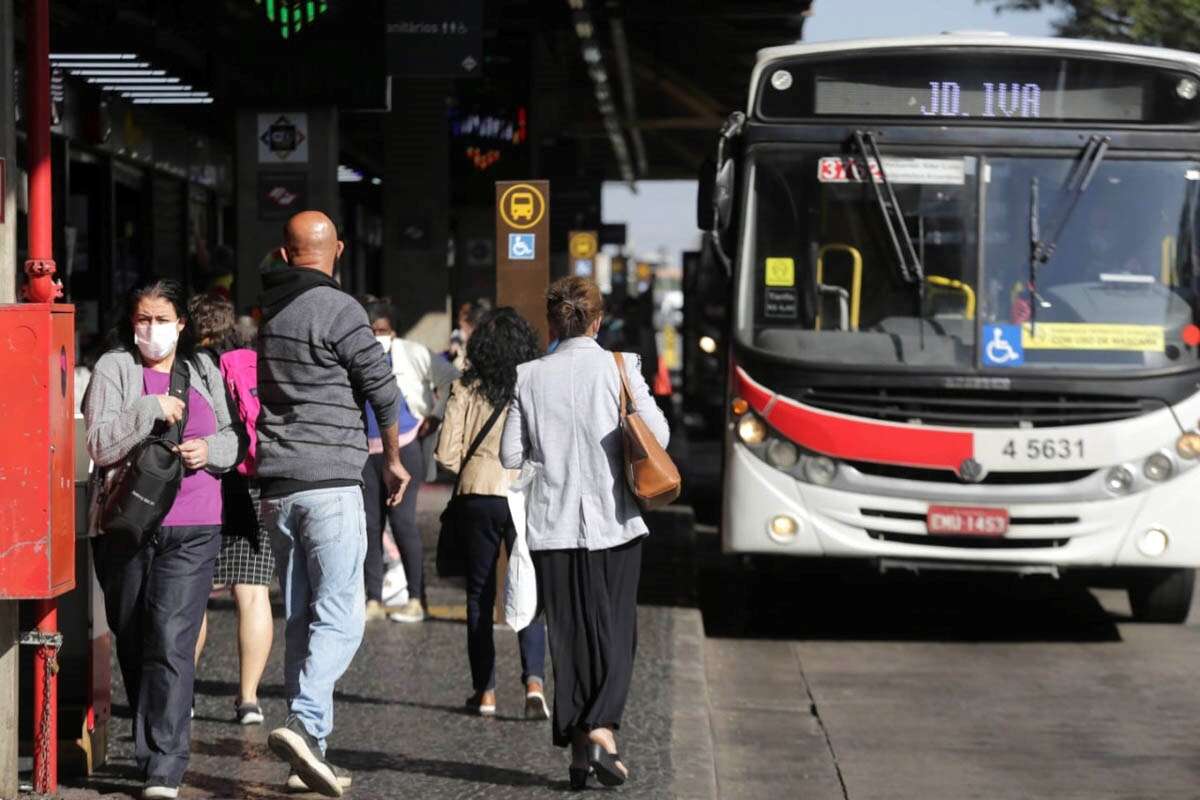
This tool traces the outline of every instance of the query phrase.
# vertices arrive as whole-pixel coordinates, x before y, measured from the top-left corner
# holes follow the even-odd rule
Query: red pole
[[[52,184],[50,150],[50,105],[51,97],[49,63],[49,0],[29,0],[26,5],[27,27],[27,140],[29,155],[29,212],[28,219],[29,257],[24,266],[29,279],[25,289],[25,298],[32,302],[47,303],[62,296],[62,286],[53,279],[56,268],[53,256],[52,221]]]
[[[29,258],[24,265],[28,280],[24,296],[31,302],[48,303],[62,295],[61,285],[53,279],[56,269],[53,257],[50,137],[49,12],[48,0],[29,0],[26,4],[27,30],[27,117],[26,128],[29,159],[29,205],[28,224]],[[57,651],[53,645],[38,645],[35,661],[34,697],[34,791],[41,794],[55,794],[57,789]],[[36,600],[37,631],[44,635],[57,634],[57,600]]]

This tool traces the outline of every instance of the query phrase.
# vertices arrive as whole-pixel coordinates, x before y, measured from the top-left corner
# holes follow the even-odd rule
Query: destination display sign
[[[1033,54],[990,55],[922,52],[825,61],[800,60],[769,66],[764,72],[759,92],[758,115],[767,120],[798,120],[810,117],[890,117],[932,121],[957,121],[996,124],[1052,122],[1191,123],[1200,120],[1200,77],[1141,64]]]

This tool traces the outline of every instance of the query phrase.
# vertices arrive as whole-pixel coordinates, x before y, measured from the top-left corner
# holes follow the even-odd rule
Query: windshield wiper
[[[871,184],[879,211],[893,247],[898,272],[904,282],[917,287],[919,300],[923,295],[924,273],[923,266],[917,254],[895,191],[887,177],[874,132],[858,130],[852,135],[866,171],[865,180]],[[875,181],[871,168],[872,159],[879,166],[879,182]]]
[[[1110,137],[1093,135],[1089,139],[1077,165],[1068,176],[1067,189],[1070,193],[1068,203],[1052,236],[1045,240],[1041,239],[1039,225],[1039,183],[1036,175],[1031,180],[1031,201],[1029,222],[1030,230],[1030,257],[1028,287],[1030,295],[1030,326],[1036,325],[1036,313],[1039,305],[1050,306],[1037,294],[1037,281],[1039,268],[1049,262],[1056,250],[1058,240],[1072,216],[1102,162],[1111,141]]]

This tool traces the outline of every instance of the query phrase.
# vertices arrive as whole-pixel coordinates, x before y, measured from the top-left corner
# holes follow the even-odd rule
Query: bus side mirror
[[[714,199],[716,183],[716,164],[712,158],[706,158],[701,165],[698,176],[698,186],[696,211],[697,227],[703,231],[710,232],[714,230]]]
[[[736,185],[736,161],[730,157],[716,170],[713,203],[715,207],[717,230],[721,233],[728,231],[732,221],[734,200]]]

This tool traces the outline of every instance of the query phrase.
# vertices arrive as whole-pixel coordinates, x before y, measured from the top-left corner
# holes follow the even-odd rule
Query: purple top
[[[163,522],[163,527],[184,526],[220,525],[222,521],[222,511],[220,478],[204,470],[195,471],[185,470],[184,477],[175,501]],[[182,441],[210,436],[216,433],[216,419],[211,406],[195,388],[189,388],[188,401],[188,416]],[[143,395],[164,395],[169,393],[170,374],[144,368]]]

